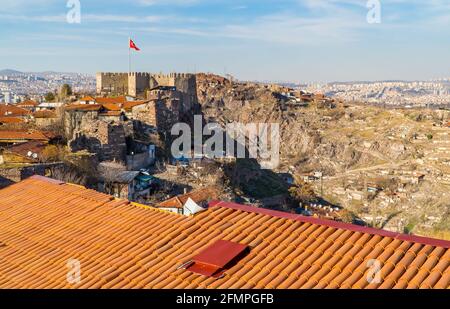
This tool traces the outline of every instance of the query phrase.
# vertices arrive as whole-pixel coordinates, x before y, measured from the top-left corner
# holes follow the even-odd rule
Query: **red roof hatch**
[[[249,246],[229,241],[219,240],[194,257],[193,257],[191,261],[183,265],[186,270],[203,275],[216,278],[220,277],[223,273],[247,253]]]

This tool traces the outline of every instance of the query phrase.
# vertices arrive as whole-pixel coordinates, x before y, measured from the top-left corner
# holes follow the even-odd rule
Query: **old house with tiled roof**
[[[39,131],[35,131],[31,130],[27,131],[0,130],[0,147],[3,147],[20,143],[31,141],[40,141],[47,142],[54,137],[45,132]]]
[[[95,104],[95,98],[91,96],[86,96],[81,98],[77,101],[81,104]]]
[[[103,288],[107,289],[140,288],[186,289],[190,288],[281,289],[332,288],[380,289],[387,288],[435,288],[448,289],[450,285],[450,242],[446,241],[395,233],[223,202],[211,202],[208,209],[193,216],[184,216],[129,202],[77,186],[41,177],[33,177],[0,191],[0,288]],[[76,280],[68,276],[68,264],[75,261],[80,271]]]
[[[217,189],[213,187],[209,187],[205,188],[201,188],[185,194],[173,197],[156,205],[155,207],[164,210],[180,214],[188,214],[192,213],[192,206],[198,209],[195,204],[200,207],[206,208],[210,201],[218,199],[219,193]]]
[[[36,110],[39,104],[39,103],[33,100],[26,100],[22,102],[15,105],[16,106],[20,108],[22,108],[28,110],[32,112]]]
[[[53,125],[57,123],[61,120],[56,111],[48,110],[37,110],[39,111],[35,111],[32,115],[33,120],[37,127],[42,128],[48,127]]]
[[[22,118],[18,117],[0,117],[0,125],[18,124],[24,123],[26,121]]]
[[[100,161],[109,161],[114,160],[125,163],[130,169],[137,170],[147,167],[153,163],[155,158],[155,147],[148,142],[157,143],[160,137],[157,131],[167,133],[173,125],[181,120],[180,98],[170,97],[161,95],[151,99],[141,100],[127,96],[83,98],[87,100],[66,106],[65,111],[64,123],[65,133],[69,140],[69,147],[74,151],[86,150],[98,156]],[[187,110],[183,112],[191,112]]]
[[[31,114],[31,112],[27,110],[13,105],[7,104],[0,104],[0,116],[5,117],[10,117],[8,116],[15,117],[23,117],[27,116]]]
[[[79,119],[86,115],[89,118],[94,118],[106,121],[123,121],[126,119],[132,121],[139,121],[143,127],[152,127],[161,131],[165,131],[175,123],[179,122],[184,113],[191,113],[191,109],[182,104],[183,98],[179,92],[157,88],[152,91],[147,99],[141,100],[129,96],[107,97],[86,97],[81,99],[77,102],[66,106],[66,116],[70,119],[75,117]]]
[[[17,144],[9,146],[0,151],[0,164],[17,163],[35,163],[39,162],[42,158],[42,154],[44,150],[48,145],[45,141],[37,140],[34,140],[26,142]]]

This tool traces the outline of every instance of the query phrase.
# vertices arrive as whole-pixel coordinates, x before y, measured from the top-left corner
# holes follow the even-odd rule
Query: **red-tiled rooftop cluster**
[[[124,111],[129,112],[132,108],[136,106],[146,104],[151,100],[136,100],[130,101],[124,96],[120,96],[118,97],[98,97],[94,98],[90,97],[85,97],[79,100],[79,102],[67,105],[65,109],[71,111],[100,111],[106,114],[115,115],[119,112]]]
[[[121,200],[81,187],[34,176],[0,191],[0,288],[290,288],[450,288],[450,242],[397,234],[266,210],[221,202],[211,203],[209,210],[190,217],[169,213]],[[208,248],[221,240],[248,247],[248,252],[226,268],[219,278],[196,273],[182,266],[199,257],[214,255]],[[67,262],[74,258],[80,262],[82,281],[73,285],[67,282]],[[380,262],[380,282],[367,280],[368,274],[374,270],[367,266],[372,259]]]
[[[47,141],[53,137],[51,133],[44,132],[40,131],[16,131],[2,130],[4,131],[0,131],[0,140],[32,140]]]

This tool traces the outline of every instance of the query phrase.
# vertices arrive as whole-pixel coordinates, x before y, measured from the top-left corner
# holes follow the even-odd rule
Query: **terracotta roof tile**
[[[218,193],[216,189],[212,187],[207,187],[209,188],[204,188],[193,191],[183,195],[176,196],[158,204],[154,207],[163,208],[182,208],[190,197],[194,202],[199,203],[204,201],[208,201],[213,200],[218,198]]]
[[[66,110],[71,111],[71,110],[82,111],[102,111],[104,115],[120,115],[119,111],[120,112],[124,111],[128,112],[132,110],[132,108],[136,106],[145,104],[149,102],[149,100],[140,100],[128,101],[125,96],[121,96],[117,97],[100,97],[94,98],[88,97],[80,99],[79,102],[93,102],[96,104],[75,103],[70,105],[66,107]]]
[[[16,104],[16,106],[21,107],[35,107],[39,105],[40,104],[33,100],[28,100],[24,101],[20,103]]]
[[[90,96],[86,96],[81,98],[80,97],[79,101],[93,101],[96,100],[92,97]]]
[[[35,140],[48,141],[49,137],[43,132],[37,131],[0,131],[0,140]]]
[[[3,150],[7,153],[11,153],[24,157],[29,157],[28,155],[30,152],[38,155],[39,156],[33,159],[39,159],[37,158],[41,156],[42,151],[48,146],[48,144],[38,140],[33,140],[35,141],[30,141],[23,143],[17,144],[7,147]]]
[[[124,96],[119,96],[117,97],[97,97],[95,98],[95,102],[98,104],[103,104],[101,105],[108,104],[116,104],[123,103],[127,102],[127,98]]]
[[[311,218],[226,203],[212,202],[209,210],[192,217],[186,217],[131,203],[80,187],[35,176],[0,191],[0,288],[237,288],[450,288],[450,242],[397,234]],[[249,253],[225,271],[224,276],[217,279],[193,273],[180,267],[218,240],[228,240],[249,246]],[[82,281],[78,284],[71,284],[66,281],[68,259],[78,259],[81,265]],[[381,266],[381,283],[369,283],[366,278],[369,273],[367,262],[371,259],[378,259]]]
[[[121,111],[122,107],[122,103],[101,103],[102,106],[105,110],[110,111]]]
[[[31,114],[32,113],[28,110],[21,108],[17,106],[4,104],[0,104],[0,116],[5,117],[5,116],[18,117],[23,117]]]
[[[21,123],[25,122],[24,119],[16,117],[0,117],[0,123],[5,124],[17,123]]]

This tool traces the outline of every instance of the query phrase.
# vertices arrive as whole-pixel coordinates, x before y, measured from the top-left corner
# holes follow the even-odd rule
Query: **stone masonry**
[[[177,91],[181,93],[183,104],[188,110],[194,106],[197,102],[197,88],[196,75],[187,73],[154,74],[142,72],[122,73],[110,73],[100,72],[96,74],[97,84],[97,94],[120,95],[129,95],[137,97],[145,97],[149,91],[158,87],[158,86],[175,87]]]

